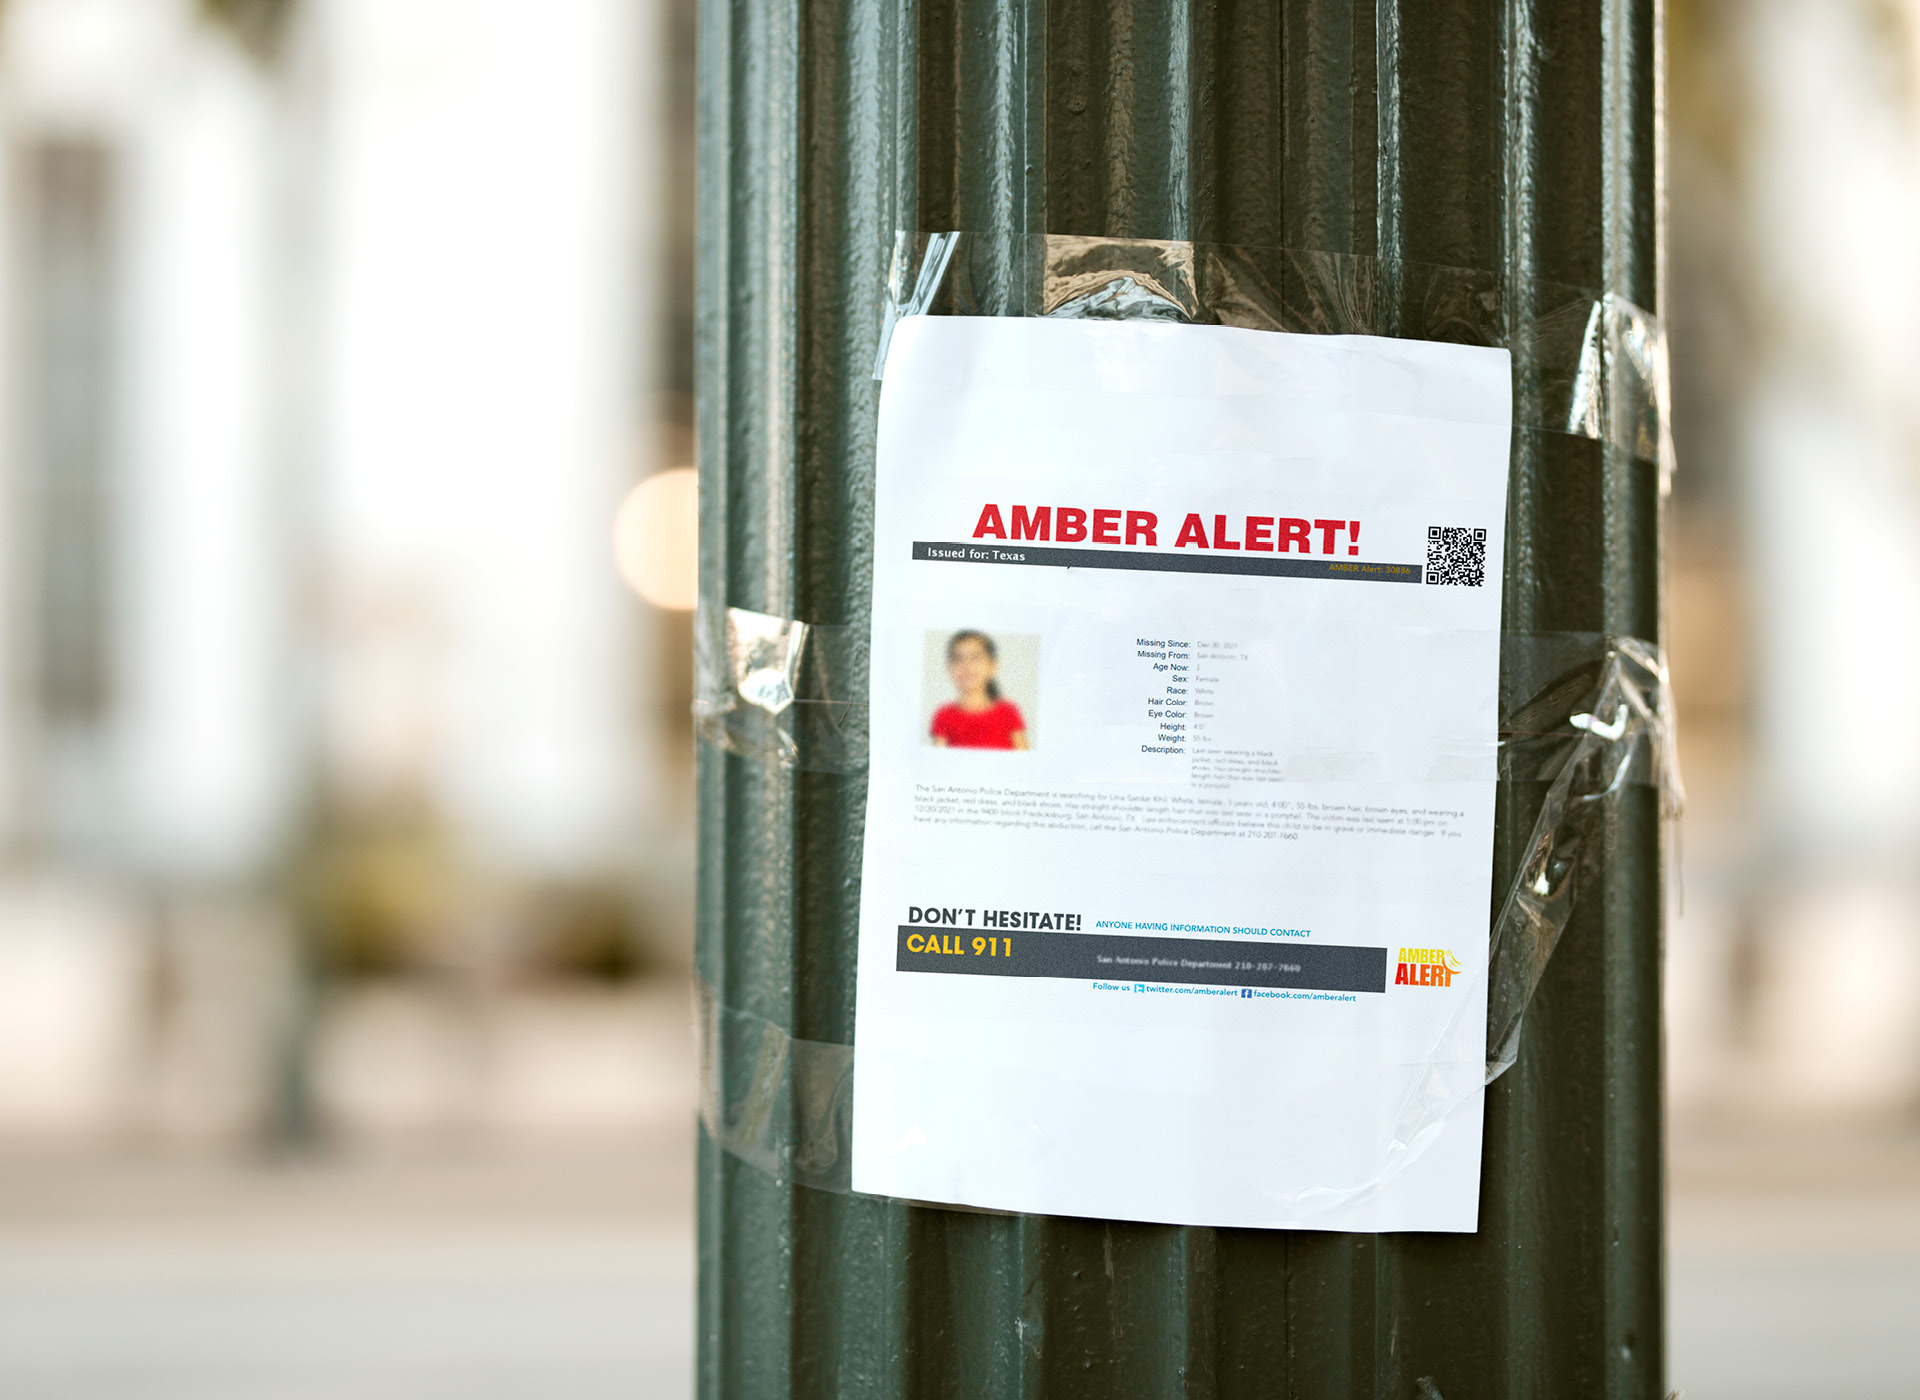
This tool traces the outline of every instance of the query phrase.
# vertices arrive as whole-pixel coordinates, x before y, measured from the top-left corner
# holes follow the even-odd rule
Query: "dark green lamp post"
[[[1501,320],[1518,331],[1541,313],[1532,289],[1556,284],[1659,309],[1659,7],[1650,0],[1222,0],[737,0],[704,0],[700,34],[699,390],[703,595],[709,618],[730,607],[861,632],[867,616],[880,297],[898,230],[964,230],[1007,255],[974,270],[1006,310],[1032,306],[1030,247],[1049,234],[1309,250],[1487,274]],[[1659,794],[1644,785],[1619,794],[1596,878],[1587,883],[1527,1013],[1517,1064],[1489,1088],[1481,1230],[1469,1236],[1234,1231],[991,1215],[852,1196],[701,1141],[699,1393],[707,1397],[1387,1397],[1504,1400],[1663,1395]],[[809,1042],[850,1042],[864,778],[851,761],[820,771],[702,746],[700,976],[729,1013]],[[1658,635],[1660,465],[1607,432],[1587,436],[1523,417],[1514,439],[1504,625],[1511,633]],[[1496,886],[1512,881],[1546,784],[1503,782],[1496,834]]]

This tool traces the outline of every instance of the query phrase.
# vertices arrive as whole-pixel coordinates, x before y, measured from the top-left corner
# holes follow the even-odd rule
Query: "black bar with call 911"
[[[1302,990],[1381,993],[1386,990],[1387,948],[1314,944],[1275,945],[1267,942],[1130,935],[1015,931],[1010,932],[904,925],[898,927],[896,970],[910,972],[1281,988]]]

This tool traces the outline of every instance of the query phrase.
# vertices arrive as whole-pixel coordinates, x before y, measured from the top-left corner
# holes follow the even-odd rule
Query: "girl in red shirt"
[[[947,667],[959,699],[936,710],[929,728],[933,744],[943,747],[1026,750],[1029,746],[1024,719],[1016,705],[1001,697],[997,682],[997,648],[985,633],[965,629],[952,635],[947,645]]]

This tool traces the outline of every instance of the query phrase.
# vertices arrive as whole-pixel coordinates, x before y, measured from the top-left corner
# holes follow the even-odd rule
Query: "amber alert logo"
[[[1427,986],[1442,987],[1449,986],[1454,977],[1465,970],[1463,964],[1447,949],[1399,948],[1394,985]]]

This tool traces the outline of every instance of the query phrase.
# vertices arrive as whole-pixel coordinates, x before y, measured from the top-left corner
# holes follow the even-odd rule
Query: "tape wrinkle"
[[[843,1193],[850,1192],[850,1145],[853,1050],[852,1045],[796,1038],[771,1020],[724,1004],[705,980],[696,975],[694,982],[694,1024],[700,1077],[698,1113],[708,1137],[724,1150],[786,1184],[790,1182]]]
[[[695,617],[694,717],[696,734],[719,749],[787,767],[846,773],[864,771],[867,762],[866,681],[868,639],[864,628],[815,624],[742,608],[713,608],[703,599]]]

